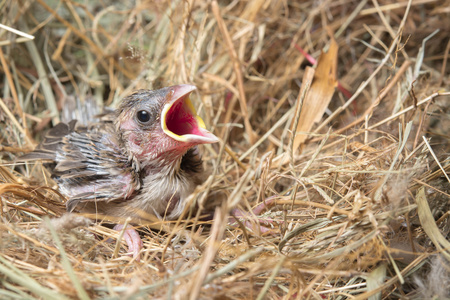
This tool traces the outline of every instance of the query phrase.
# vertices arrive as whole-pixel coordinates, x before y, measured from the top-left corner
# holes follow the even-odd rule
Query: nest
[[[1,89],[0,110],[1,145],[0,188],[1,205],[0,298],[87,299],[91,298],[250,299],[378,299],[450,297],[448,288],[450,281],[450,233],[449,79],[449,1],[408,1],[392,4],[388,1],[147,1],[125,4],[108,1],[26,1],[2,1],[1,31],[0,64]],[[222,142],[201,148],[209,178],[194,192],[184,216],[175,222],[159,220],[140,228],[144,235],[143,257],[138,263],[128,255],[120,233],[79,215],[65,214],[65,200],[42,163],[17,163],[17,157],[32,150],[50,126],[72,119],[88,122],[106,106],[113,107],[134,89],[150,89],[181,83],[195,84],[199,90],[192,100],[208,126]],[[198,217],[204,214],[215,214],[209,221]],[[253,214],[251,209],[265,207],[261,214]],[[225,196],[214,202],[215,193]],[[196,205],[201,211],[188,210]]]

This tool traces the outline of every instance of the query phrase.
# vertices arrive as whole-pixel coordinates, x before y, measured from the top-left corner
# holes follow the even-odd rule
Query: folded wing
[[[61,192],[68,198],[67,207],[69,211],[73,211],[82,202],[125,200],[131,196],[139,187],[140,183],[138,174],[124,155],[119,142],[114,132],[114,125],[110,122],[95,123],[88,127],[78,126],[76,121],[72,121],[67,124],[61,122],[48,132],[43,141],[34,151],[21,157],[20,161],[42,160],[50,163],[54,178],[58,183]]]

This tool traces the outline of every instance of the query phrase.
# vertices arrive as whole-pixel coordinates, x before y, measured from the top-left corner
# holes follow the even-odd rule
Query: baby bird
[[[112,217],[122,222],[129,216],[135,224],[151,215],[162,218],[173,219],[179,217],[186,204],[186,199],[203,180],[203,166],[196,145],[218,142],[218,138],[206,129],[203,121],[197,114],[189,98],[190,93],[197,88],[192,85],[178,85],[155,90],[139,90],[124,99],[114,113],[104,116],[99,122],[85,126],[78,125],[75,120],[68,123],[60,123],[50,130],[41,144],[32,152],[22,157],[22,160],[42,160],[55,162],[52,172],[62,194],[68,198],[66,210],[96,215]],[[125,231],[125,239],[131,252],[138,258],[142,243],[135,229],[130,228]],[[124,225],[119,225],[114,228],[121,230]]]

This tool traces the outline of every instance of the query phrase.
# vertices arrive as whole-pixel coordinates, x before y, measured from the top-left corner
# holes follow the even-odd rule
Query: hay
[[[447,283],[450,277],[450,233],[449,85],[448,1],[408,1],[392,4],[387,1],[179,1],[144,1],[126,5],[113,1],[8,1],[1,2],[0,28],[0,54],[1,84],[0,115],[1,137],[0,195],[1,199],[0,298],[87,299],[93,298],[256,299],[382,299],[433,297],[450,297]],[[32,149],[51,125],[75,117],[85,122],[104,104],[114,107],[122,98],[137,88],[156,88],[181,83],[194,83],[200,91],[192,99],[207,125],[223,142],[201,148],[210,177],[193,195],[183,217],[174,222],[157,221],[140,228],[145,235],[141,263],[128,256],[120,233],[80,216],[65,215],[65,200],[41,163],[20,165],[15,158]],[[258,215],[250,212],[266,201],[270,208]],[[200,216],[205,214],[215,215],[209,222]],[[250,214],[236,214],[235,207]],[[201,211],[190,210],[197,203]],[[269,229],[260,231],[259,223]]]

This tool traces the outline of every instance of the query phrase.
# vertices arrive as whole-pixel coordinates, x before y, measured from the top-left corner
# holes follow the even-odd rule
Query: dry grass
[[[137,1],[136,5],[107,1],[6,0],[0,3],[0,23],[20,31],[0,29],[1,98],[0,103],[1,148],[0,185],[1,208],[0,299],[140,298],[191,299],[377,299],[449,297],[450,261],[449,98],[449,1],[421,0],[392,4],[388,1],[219,1]],[[196,212],[186,211],[191,217],[172,222],[157,221],[141,229],[145,233],[143,261],[133,262],[117,232],[78,216],[64,215],[65,202],[42,164],[16,164],[15,159],[22,153],[32,149],[51,125],[74,117],[82,118],[96,113],[97,104],[113,106],[135,88],[156,88],[179,83],[194,83],[200,90],[193,98],[206,123],[223,142],[203,148],[204,160],[212,175],[191,197],[215,217],[209,222],[201,221]],[[265,213],[229,226],[229,213],[235,206],[247,211],[268,199],[273,203]],[[269,233],[260,233],[257,219],[272,220]],[[213,201],[218,192],[226,196],[222,202]],[[313,60],[319,61],[315,71],[308,67]]]

